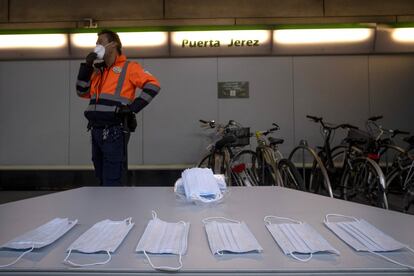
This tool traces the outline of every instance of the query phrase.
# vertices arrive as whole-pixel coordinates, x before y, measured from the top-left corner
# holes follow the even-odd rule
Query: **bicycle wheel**
[[[258,168],[257,172],[258,178],[260,185],[274,186],[275,185],[279,186],[282,185],[282,180],[279,172],[277,168],[275,152],[272,148],[266,146],[262,147],[257,147],[256,152],[258,159]]]
[[[391,172],[393,168],[393,164],[396,162],[397,158],[398,158],[405,154],[405,150],[402,148],[398,146],[394,145],[382,145],[380,149],[380,158],[378,161],[381,168],[383,168],[384,174],[386,175]]]
[[[210,168],[213,172],[215,174],[225,174],[226,172],[225,164],[224,159],[224,154],[220,152],[216,151],[217,152],[207,154],[206,156],[202,158],[202,160],[198,163],[197,167],[204,168]]]
[[[250,150],[243,150],[235,155],[231,160],[230,163],[231,178],[231,182],[239,186],[255,186],[259,185],[257,173],[258,164],[257,163],[257,156],[255,152]]]
[[[282,183],[283,187],[295,189],[304,191],[306,190],[304,185],[303,180],[299,172],[296,168],[292,162],[287,159],[280,159],[278,163],[278,169],[282,179]]]
[[[341,183],[343,190],[343,196],[345,200],[376,206],[381,208],[388,209],[388,203],[385,188],[385,178],[378,164],[374,161],[365,157],[360,157],[351,161],[350,165],[345,169]]]
[[[332,187],[335,198],[343,198],[343,187],[341,186],[341,182],[346,160],[348,154],[361,156],[362,152],[359,148],[353,146],[345,145],[342,144],[334,147],[331,151],[332,165],[326,168],[329,174],[330,179],[332,182]]]
[[[311,148],[304,144],[302,144],[293,149],[293,150],[290,154],[288,159],[293,163],[299,172],[302,178],[305,190],[311,192],[333,197],[333,194],[330,179],[327,171],[321,160],[315,151]]]
[[[386,186],[387,188],[387,198],[389,202],[389,208],[393,210],[407,212],[412,204],[414,203],[414,160],[407,160],[404,164],[393,169],[387,176]]]
[[[333,148],[332,147],[331,154],[333,163],[336,170],[340,171],[343,169],[344,165],[345,158],[348,148],[348,146],[346,145],[340,145]],[[356,147],[355,150],[357,150]]]

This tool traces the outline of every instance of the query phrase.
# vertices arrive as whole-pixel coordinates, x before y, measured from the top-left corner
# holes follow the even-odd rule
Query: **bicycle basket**
[[[371,141],[372,139],[371,135],[367,132],[359,129],[355,129],[351,128],[350,130],[349,128],[348,134],[346,138],[347,141],[353,143],[361,144],[365,144]]]
[[[243,127],[239,128],[230,129],[228,134],[231,134],[235,136],[237,140],[230,145],[234,147],[246,146],[250,144],[250,128],[248,127]]]

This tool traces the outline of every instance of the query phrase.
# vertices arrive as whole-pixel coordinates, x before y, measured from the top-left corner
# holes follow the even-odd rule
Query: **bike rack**
[[[365,157],[359,157],[354,160],[360,160],[369,162],[375,169],[380,179],[380,185],[382,186],[384,199],[385,207],[385,209],[388,209],[388,202],[387,197],[385,192],[386,190],[386,182],[385,177],[379,165],[373,160],[369,158]]]
[[[333,198],[333,193],[329,177],[326,169],[322,161],[317,154],[316,151],[308,146],[306,141],[301,141],[300,145],[293,149],[289,156],[288,160],[292,161],[292,158],[296,152],[300,149],[305,150],[311,154],[318,164],[320,168],[324,178],[325,189],[326,188],[328,192],[330,197]]]

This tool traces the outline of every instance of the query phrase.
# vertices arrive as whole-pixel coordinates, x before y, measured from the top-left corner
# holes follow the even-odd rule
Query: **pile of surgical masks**
[[[227,190],[225,181],[223,175],[214,175],[211,169],[207,168],[190,168],[192,169],[187,169],[182,172],[182,176],[175,184],[174,190],[176,194],[179,198],[188,202],[192,202],[198,204],[207,204],[221,202]]]

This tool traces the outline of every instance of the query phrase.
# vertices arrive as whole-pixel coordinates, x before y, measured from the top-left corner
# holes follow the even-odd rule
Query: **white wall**
[[[162,86],[160,94],[138,117],[138,127],[131,139],[129,150],[130,164],[181,164],[195,163],[202,155],[208,142],[205,131],[199,128],[198,119],[214,119],[222,123],[232,118],[253,130],[270,128],[272,121],[282,126],[278,135],[286,140],[281,150],[286,154],[302,139],[306,138],[312,146],[320,143],[319,127],[305,118],[306,114],[322,116],[332,123],[350,123],[362,126],[368,116],[384,114],[383,125],[392,128],[398,128],[414,132],[414,126],[409,119],[414,118],[414,80],[412,76],[414,69],[414,55],[368,56],[263,57],[148,59],[138,61],[159,79]],[[75,82],[80,60],[67,61],[34,61],[0,62],[0,165],[91,165],[90,139],[83,113],[88,101],[76,97]],[[250,99],[217,99],[217,81],[250,81]],[[344,133],[337,132],[337,142]]]

